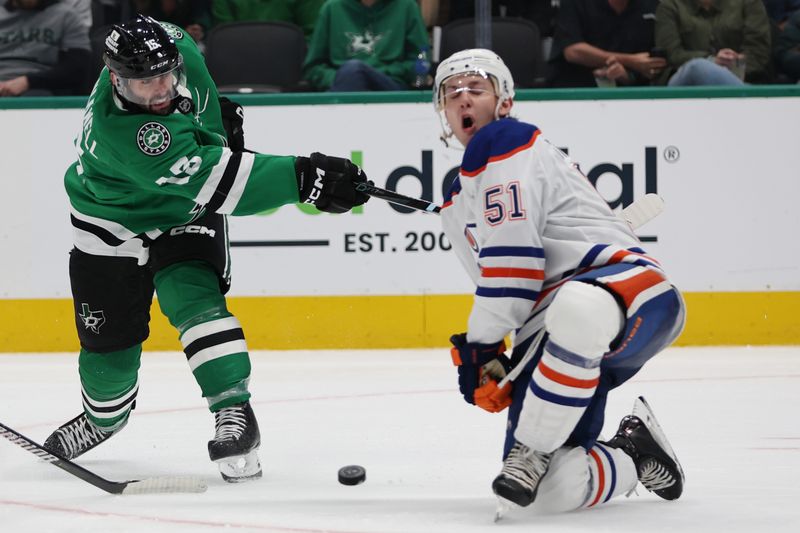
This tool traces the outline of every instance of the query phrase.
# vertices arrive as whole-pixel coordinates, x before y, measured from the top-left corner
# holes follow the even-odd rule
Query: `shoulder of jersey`
[[[483,171],[487,164],[505,159],[520,151],[533,146],[534,142],[540,131],[536,126],[513,119],[501,119],[482,127],[469,143],[465,152],[462,164],[462,174],[466,176],[474,176]]]

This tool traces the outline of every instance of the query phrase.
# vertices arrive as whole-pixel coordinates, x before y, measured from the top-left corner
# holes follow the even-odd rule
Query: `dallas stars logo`
[[[90,310],[89,305],[85,303],[81,303],[81,312],[79,315],[86,329],[90,330],[98,335],[101,327],[106,321],[103,310],[95,311]]]
[[[159,22],[160,25],[173,40],[179,40],[183,38],[183,33],[180,28],[172,24],[163,22]]]
[[[140,150],[144,153],[151,156],[156,156],[165,152],[168,148],[171,142],[171,137],[169,132],[165,126],[157,122],[149,122],[140,127],[137,133],[137,143]]]

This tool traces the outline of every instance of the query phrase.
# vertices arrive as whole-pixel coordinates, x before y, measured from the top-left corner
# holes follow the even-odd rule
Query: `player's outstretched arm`
[[[332,213],[343,213],[367,201],[370,197],[357,189],[358,184],[368,182],[365,173],[356,165],[347,159],[327,156],[316,152],[307,157],[297,157],[295,165],[300,201],[314,205],[321,211]]]

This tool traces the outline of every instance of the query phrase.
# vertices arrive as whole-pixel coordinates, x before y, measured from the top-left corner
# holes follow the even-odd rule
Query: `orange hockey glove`
[[[500,390],[497,385],[510,369],[510,362],[504,353],[506,348],[503,341],[490,344],[470,343],[466,342],[466,333],[452,335],[450,340],[453,345],[451,349],[451,355],[454,363],[458,368],[458,378],[460,391],[467,402],[478,406],[490,412],[500,412],[511,404],[512,383],[508,383]]]

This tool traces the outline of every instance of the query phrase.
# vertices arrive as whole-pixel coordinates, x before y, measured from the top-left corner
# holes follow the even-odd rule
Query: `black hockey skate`
[[[89,421],[84,412],[59,427],[45,440],[43,447],[56,454],[70,460],[76,458],[105,441],[122,429],[127,421],[117,428],[110,431],[105,431],[99,428]]]
[[[639,480],[646,489],[667,500],[679,499],[683,491],[685,477],[680,464],[665,435],[644,398],[640,397],[635,401],[632,414],[624,417],[615,436],[606,443],[610,446],[622,450],[633,459]]]
[[[531,504],[535,499],[539,484],[548,469],[552,453],[544,453],[535,451],[517,442],[511,450],[505,460],[500,474],[493,480],[492,487],[495,494],[502,499],[523,507]]]
[[[260,433],[256,419],[249,402],[238,404],[224,408],[214,413],[216,424],[216,433],[214,439],[208,442],[209,457],[212,461],[216,462],[225,481],[233,483],[246,481],[252,479],[261,478],[262,472],[257,451],[260,444]]]

